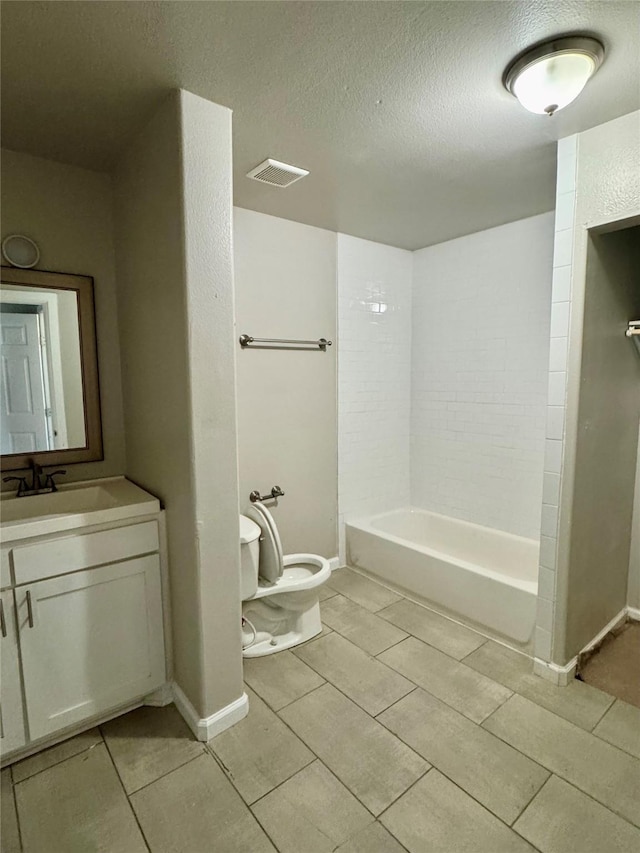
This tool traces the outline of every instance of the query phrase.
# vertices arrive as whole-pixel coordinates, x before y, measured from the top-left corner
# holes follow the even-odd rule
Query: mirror
[[[96,346],[93,282],[91,277],[2,267],[0,290],[0,448],[3,471],[24,468],[33,456],[42,465],[65,464],[103,459]]]

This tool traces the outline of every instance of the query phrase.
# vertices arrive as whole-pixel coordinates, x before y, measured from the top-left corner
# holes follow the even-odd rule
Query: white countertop
[[[158,499],[123,477],[116,477],[59,485],[58,492],[17,498],[15,493],[3,493],[0,499],[0,538],[3,543],[85,527],[156,514],[160,511],[160,504]]]

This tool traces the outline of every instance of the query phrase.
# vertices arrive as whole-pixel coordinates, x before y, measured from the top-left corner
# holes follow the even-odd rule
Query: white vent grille
[[[256,167],[247,173],[247,177],[270,185],[284,188],[309,174],[309,171],[271,159],[267,159]]]

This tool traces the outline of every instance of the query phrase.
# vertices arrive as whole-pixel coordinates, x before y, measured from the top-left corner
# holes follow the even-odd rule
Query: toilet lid
[[[262,533],[260,544],[259,565],[259,576],[271,583],[276,583],[283,573],[283,554],[281,542],[275,522],[268,510],[259,503],[249,505],[244,514],[253,521],[257,523]]]

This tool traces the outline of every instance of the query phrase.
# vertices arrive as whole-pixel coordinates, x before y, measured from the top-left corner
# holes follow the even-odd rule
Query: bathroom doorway
[[[640,319],[640,225],[617,230],[590,234],[588,246],[575,465],[568,582],[567,643],[582,648],[607,625],[602,643],[578,660],[582,679],[640,706],[640,624],[626,625],[630,615],[640,616],[640,539],[638,535],[640,504],[637,481],[640,410],[640,349],[626,333],[630,323]]]

